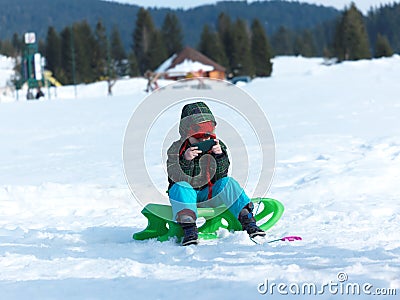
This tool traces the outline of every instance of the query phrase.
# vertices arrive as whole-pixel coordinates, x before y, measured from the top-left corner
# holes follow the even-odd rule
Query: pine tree
[[[12,44],[13,43],[9,40],[5,40],[1,42],[0,47],[0,53],[6,56],[13,57],[15,57],[17,52],[17,51]],[[14,70],[20,71],[20,68],[18,68]]]
[[[301,36],[299,35],[298,34],[295,38],[293,46],[293,53],[295,56],[302,55],[303,52],[305,47],[304,42]]]
[[[166,49],[168,58],[172,55],[181,51],[183,47],[182,43],[183,39],[182,27],[181,26],[178,17],[173,13],[167,13],[162,26],[162,34]]]
[[[378,58],[381,57],[389,57],[393,55],[394,53],[386,36],[384,36],[378,33],[375,48],[375,53],[374,57]]]
[[[225,54],[226,60],[227,61],[223,63],[223,65],[228,67],[228,72],[232,72],[233,56],[232,58],[233,38],[233,26],[232,24],[229,16],[223,13],[220,13],[218,17],[217,25],[217,29],[218,35],[220,40]]]
[[[292,39],[292,34],[288,29],[283,26],[280,26],[278,30],[273,36],[271,41],[275,56],[276,55],[291,55],[294,53]]]
[[[76,45],[72,45],[73,41],[72,29],[69,27],[67,27],[62,30],[60,34],[61,42],[61,68],[57,75],[58,80],[64,84],[69,84],[73,83],[73,72],[72,68],[73,60],[73,54],[75,46]]]
[[[146,53],[146,60],[148,63],[148,69],[153,70],[155,70],[161,63],[167,59],[167,52],[165,46],[163,42],[162,33],[158,30],[154,30],[150,38],[149,48],[147,52]]]
[[[208,25],[204,25],[199,44],[197,48],[200,52],[223,66],[228,66],[228,61],[225,54],[223,47],[218,34],[212,31]]]
[[[315,45],[313,36],[309,30],[305,30],[300,34],[297,35],[294,42],[293,49],[295,55],[301,55],[305,57],[311,57],[316,56],[317,53]]]
[[[96,65],[93,58],[93,54],[95,47],[96,41],[92,30],[86,20],[80,23],[76,23],[73,25],[74,45],[76,53],[76,77],[77,83],[89,83],[97,80],[97,74]]]
[[[24,39],[23,35],[21,38],[17,33],[14,33],[12,37],[11,43],[15,50],[15,56],[20,55],[22,54],[24,47]]]
[[[330,20],[332,21],[322,23],[318,25],[311,30],[312,35],[312,39],[316,50],[315,56],[325,56],[329,50],[331,57],[333,52],[333,43],[335,32],[336,20]]]
[[[140,72],[142,75],[148,69],[150,68],[150,63],[148,60],[149,57],[148,52],[150,48],[151,39],[153,34],[155,30],[154,24],[151,16],[149,12],[144,8],[140,8],[137,14],[136,23],[133,35],[133,48]]]
[[[264,29],[262,25],[258,19],[254,19],[252,23],[251,30],[252,34],[251,41],[251,50],[252,58],[255,69],[255,76],[270,76],[272,72],[272,61],[271,63],[272,53],[271,48]]]
[[[98,80],[104,78],[108,75],[107,63],[109,54],[108,53],[109,50],[107,37],[106,30],[101,20],[99,20],[96,25],[94,35],[95,41],[93,45],[94,47],[92,55],[92,64],[94,73],[95,80]]]
[[[346,8],[337,26],[335,36],[335,53],[339,60],[339,61],[348,60],[354,60],[370,58],[371,57],[368,37],[362,14],[357,8],[353,2],[348,10]]]
[[[328,47],[324,47],[323,50],[323,57],[326,58],[330,58],[334,57],[332,55],[332,49]]]
[[[304,42],[304,47],[302,55],[306,57],[313,57],[317,56],[317,48],[315,43],[314,38],[311,32],[312,31],[306,30],[302,32],[302,38]]]
[[[129,76],[134,77],[135,77],[140,75],[140,71],[138,65],[138,64],[135,53],[133,51],[129,54],[128,58],[129,66]]]
[[[46,44],[44,40],[43,39],[39,39],[38,43],[37,41],[38,47],[38,52],[42,54],[42,56],[45,52],[46,48]]]
[[[114,26],[110,37],[110,48],[111,64],[114,69],[117,76],[119,77],[123,76],[128,75],[129,71],[129,66],[126,53],[122,43],[118,27]]]
[[[54,75],[56,77],[58,77],[58,73],[62,67],[61,62],[62,58],[61,57],[61,39],[54,27],[50,26],[48,29],[47,33],[45,50],[46,64],[46,68],[51,71]]]
[[[251,48],[249,34],[247,26],[245,22],[241,19],[237,19],[234,25],[233,36],[232,62],[231,68],[232,68],[234,75],[246,75],[253,76],[255,73],[252,59],[251,54]]]
[[[213,33],[211,30],[209,25],[205,24],[203,27],[203,29],[200,37],[200,41],[197,48],[200,52],[207,56],[210,56],[210,53],[212,53],[212,49],[213,45],[210,44],[210,42],[213,38]]]
[[[368,16],[366,20],[370,41],[371,45],[375,46],[377,42],[377,38],[378,34],[384,35],[388,40],[392,49],[398,53],[400,50],[400,3],[393,3],[396,2],[392,0],[393,4],[382,5],[379,9],[371,10],[369,11]]]

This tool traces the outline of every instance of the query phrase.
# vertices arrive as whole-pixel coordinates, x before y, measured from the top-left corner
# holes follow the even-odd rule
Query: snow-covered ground
[[[142,79],[123,80],[114,85],[114,97],[106,97],[106,83],[77,86],[77,99],[73,87],[62,87],[51,91],[51,98],[38,101],[24,101],[22,93],[17,101],[0,104],[0,299],[256,299],[290,297],[297,284],[314,283],[320,291],[322,285],[331,283],[331,293],[326,286],[324,294],[315,296],[319,299],[350,298],[339,289],[349,283],[374,285],[368,291],[375,293],[377,288],[397,288],[397,296],[387,297],[396,300],[400,292],[400,125],[400,101],[399,96],[400,57],[342,63],[331,66],[322,65],[322,59],[306,59],[299,57],[280,57],[275,59],[273,77],[254,80],[242,88],[256,99],[268,117],[276,140],[276,171],[268,196],[278,199],[285,205],[285,212],[281,220],[268,233],[268,240],[287,235],[301,235],[304,241],[256,245],[243,232],[225,233],[218,240],[201,242],[198,246],[180,247],[175,242],[133,241],[131,234],[145,228],[146,220],[140,213],[141,207],[133,198],[124,178],[122,151],[124,132],[131,114],[145,96],[146,81]],[[360,299],[382,299],[386,297],[367,295],[361,291]],[[337,275],[344,271],[349,279],[340,284]],[[280,289],[290,295],[282,296],[277,287],[280,283],[289,285]],[[270,290],[265,294],[261,294],[266,285],[267,279]]]

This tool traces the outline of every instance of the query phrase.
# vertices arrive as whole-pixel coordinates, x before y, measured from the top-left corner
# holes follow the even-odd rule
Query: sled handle
[[[270,198],[253,198],[251,202],[258,203],[260,206],[261,202],[264,205],[264,209],[260,212],[254,216],[257,222],[258,221],[259,221],[267,216],[272,213],[272,215],[268,220],[268,221],[261,225],[259,226],[262,230],[266,231],[272,227],[281,217],[284,211],[284,207],[282,203],[281,203],[277,200]]]

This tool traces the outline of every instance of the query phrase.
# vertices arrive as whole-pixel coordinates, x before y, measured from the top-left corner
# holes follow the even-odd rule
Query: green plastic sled
[[[133,239],[138,240],[143,240],[155,238],[159,241],[166,241],[173,237],[177,237],[179,241],[183,235],[183,231],[180,225],[173,221],[172,210],[171,206],[158,204],[148,204],[143,208],[142,213],[148,220],[148,225],[144,230],[133,234]],[[243,229],[237,218],[229,212],[225,206],[221,206],[214,208],[198,208],[198,216],[202,217],[206,220],[204,224],[199,227],[199,238],[204,239],[213,239],[217,238],[217,229],[224,228],[230,231],[239,231]],[[252,202],[260,205],[254,209],[256,222],[265,220],[259,227],[265,231],[269,229],[279,220],[283,213],[284,209],[283,205],[277,200],[269,198],[253,198]]]

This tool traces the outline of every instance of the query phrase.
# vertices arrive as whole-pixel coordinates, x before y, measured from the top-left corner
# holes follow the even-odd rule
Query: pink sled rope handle
[[[302,240],[303,239],[299,236],[287,236],[285,237],[284,237],[274,240],[269,241],[268,243],[270,243],[280,241],[286,241],[290,242],[298,240]]]
[[[285,241],[289,241],[290,242],[298,240],[302,240],[302,238],[298,236],[286,236],[288,237],[284,237],[279,240]]]

